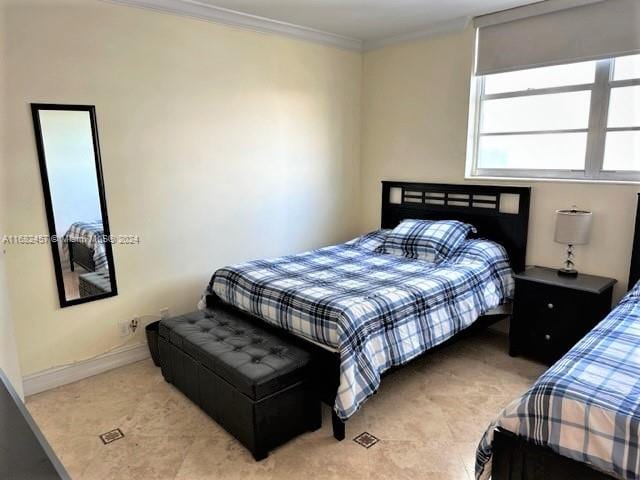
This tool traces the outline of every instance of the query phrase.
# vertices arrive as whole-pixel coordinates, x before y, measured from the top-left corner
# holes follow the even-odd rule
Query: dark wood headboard
[[[633,240],[628,285],[629,290],[637,283],[640,278],[640,193],[638,193],[635,222],[634,238]]]
[[[531,188],[527,187],[399,182],[395,181],[382,181],[382,193],[381,228],[395,228],[402,220],[411,218],[439,220],[450,219],[462,221],[474,225],[478,231],[477,237],[490,239],[504,246],[508,253],[513,271],[518,272],[524,270],[527,244]],[[503,200],[507,203],[507,197],[516,195],[512,199],[517,207],[513,213],[506,212],[501,206]]]

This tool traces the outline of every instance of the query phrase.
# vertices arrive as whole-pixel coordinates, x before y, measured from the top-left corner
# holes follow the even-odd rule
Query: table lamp
[[[555,242],[561,243],[567,245],[567,257],[564,263],[564,267],[557,271],[558,275],[570,277],[575,277],[579,274],[575,269],[573,260],[574,256],[573,249],[574,245],[583,245],[588,243],[592,218],[592,212],[578,209],[574,206],[570,209],[564,210],[557,210],[556,215]]]

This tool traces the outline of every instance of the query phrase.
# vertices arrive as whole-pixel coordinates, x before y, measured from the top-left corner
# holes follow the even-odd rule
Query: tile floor
[[[246,450],[173,387],[164,381],[159,370],[148,360],[120,368],[82,381],[29,397],[26,405],[73,479],[174,479],[187,480],[210,479],[407,479],[472,480],[475,448],[488,423],[507,403],[526,389],[545,370],[542,365],[520,358],[510,358],[507,354],[507,340],[504,335],[487,331],[460,341],[414,362],[384,379],[381,390],[347,423],[347,440],[336,443],[331,434],[330,410],[325,407],[323,426],[319,431],[303,435],[272,452],[266,460],[256,463]],[[351,440],[365,430],[381,440],[367,450]],[[119,427],[126,436],[107,445],[102,444],[99,435]]]

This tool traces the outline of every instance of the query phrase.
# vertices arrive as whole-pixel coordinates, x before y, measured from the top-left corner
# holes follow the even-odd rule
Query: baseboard
[[[149,357],[149,351],[146,344],[135,344],[122,347],[91,359],[76,362],[71,364],[42,371],[23,377],[24,396],[28,396],[83,379],[122,366],[142,360]]]

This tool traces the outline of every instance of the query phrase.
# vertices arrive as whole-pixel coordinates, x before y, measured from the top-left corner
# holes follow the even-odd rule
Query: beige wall
[[[139,234],[140,246],[114,245],[119,296],[61,310],[58,303],[49,246],[12,246],[8,251],[10,289],[23,375],[96,355],[121,343],[115,324],[141,314],[157,314],[163,306],[175,313],[193,310],[212,272],[221,265],[253,258],[295,252],[348,239],[358,229],[361,54],[186,18],[89,0],[8,0],[6,11],[8,101],[6,109],[9,194],[12,200],[8,226],[11,233],[45,233],[46,221],[29,102],[87,103],[96,105],[111,229],[114,234]],[[144,340],[142,331],[131,342]]]
[[[9,305],[9,300],[7,292],[5,245],[0,241],[0,369],[5,373],[18,393],[22,396],[22,385],[15,338],[14,326]],[[0,240],[6,233],[6,228],[8,208],[8,180],[6,174],[6,164],[4,125],[5,117],[0,110]],[[0,109],[4,109],[5,103],[5,52],[6,48],[5,33],[4,11],[0,8]]]
[[[2,247],[0,245],[0,368],[5,374],[13,386],[21,397],[23,393],[21,374],[17,351],[14,324],[10,310],[7,292],[6,267],[5,255]],[[0,227],[0,236],[4,235],[4,229]]]
[[[364,54],[363,118],[361,171],[362,214],[363,230],[379,226],[381,179],[459,183],[464,181],[470,79],[473,47],[473,32],[468,30],[462,33],[444,35],[425,40],[392,46]],[[519,182],[533,187],[527,258],[528,263],[556,267],[563,259],[564,247],[553,242],[554,210],[575,204],[595,212],[591,241],[587,246],[576,247],[577,267],[580,271],[614,277],[619,281],[615,291],[616,298],[622,294],[627,283],[636,199],[637,185],[619,185],[537,182]]]
[[[96,105],[111,226],[115,234],[140,234],[140,246],[114,246],[119,293],[118,297],[60,310],[58,306],[49,246],[10,246],[7,257],[10,296],[23,374],[97,355],[122,343],[117,334],[116,322],[169,307],[173,314],[193,309],[210,275],[218,266],[251,258],[294,252],[338,241],[379,225],[381,179],[451,182],[464,182],[469,86],[473,39],[471,31],[393,46],[362,55],[305,42],[91,0],[0,0],[6,19],[2,44],[6,46],[4,102],[4,163],[10,209],[7,216],[7,233],[45,233],[46,222],[28,102],[88,103]],[[618,297],[626,286],[636,186],[533,182],[528,263],[556,266],[562,258],[564,248],[552,241],[554,209],[575,204],[595,211],[592,242],[576,251],[580,270],[619,278]],[[129,343],[144,341],[140,331]]]

